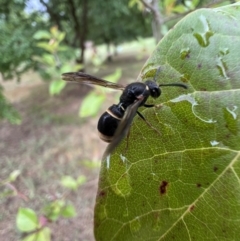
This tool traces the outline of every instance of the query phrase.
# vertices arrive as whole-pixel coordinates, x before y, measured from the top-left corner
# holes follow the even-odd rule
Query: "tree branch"
[[[145,7],[149,9],[153,12],[155,11],[155,10],[152,5],[144,0],[141,0],[141,1]]]
[[[50,16],[50,17],[53,21],[54,22],[55,22],[59,29],[60,30],[62,30],[62,28],[59,16],[60,15],[56,14],[53,10],[52,12],[51,6],[50,8],[46,2],[43,1],[45,0],[40,0],[40,3],[44,6],[46,7],[47,11]]]

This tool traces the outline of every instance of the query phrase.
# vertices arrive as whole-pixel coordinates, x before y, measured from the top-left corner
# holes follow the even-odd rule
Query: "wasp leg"
[[[164,105],[160,104],[156,105],[150,104],[152,105],[146,104],[145,104],[142,106],[149,108],[155,107],[156,108],[160,108]]]
[[[154,126],[153,127],[151,123],[147,121],[147,120],[141,113],[137,111],[137,113],[142,120],[145,121],[145,122],[148,126],[154,130],[160,135],[161,135],[161,134]]]
[[[151,105],[145,104],[142,106],[149,108],[156,106],[152,104]]]

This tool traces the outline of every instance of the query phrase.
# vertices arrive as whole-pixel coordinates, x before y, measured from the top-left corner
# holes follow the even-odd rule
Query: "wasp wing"
[[[118,127],[111,142],[107,147],[103,155],[102,161],[103,160],[105,160],[114,150],[120,143],[122,140],[128,133],[130,129],[131,124],[136,113],[144,98],[142,95],[140,98],[139,96],[137,101],[136,101],[131,105],[127,108],[125,114]]]
[[[86,84],[96,85],[105,87],[114,89],[123,90],[125,89],[125,86],[107,81],[93,76],[82,72],[69,72],[67,73],[63,73],[62,75],[62,79],[66,81],[71,81]]]

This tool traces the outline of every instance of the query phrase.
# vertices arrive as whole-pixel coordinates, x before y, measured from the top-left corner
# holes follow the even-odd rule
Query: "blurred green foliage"
[[[43,54],[40,56],[35,56],[35,60],[39,63],[38,66],[38,70],[43,80],[50,81],[49,92],[52,95],[59,94],[66,84],[61,78],[61,73],[72,71],[76,71],[82,68],[82,65],[76,64],[72,61],[68,55],[68,53],[73,53],[74,57],[74,52],[72,48],[62,44],[65,37],[65,33],[60,31],[59,31],[57,27],[53,27],[48,31],[40,30],[35,33],[33,38],[39,41],[35,45],[44,50]]]
[[[4,188],[3,189],[0,193],[0,199],[16,196],[18,195],[18,192],[16,188],[12,184],[18,177],[21,173],[19,170],[14,170],[13,173],[12,171],[8,177],[9,178],[3,179],[5,180],[0,180],[0,187]]]
[[[44,27],[44,18],[39,14],[41,13],[35,12],[30,14],[25,11],[26,1],[22,0],[0,0],[0,27],[1,31],[0,38],[0,51],[1,55],[0,62],[0,72],[2,75],[4,80],[11,79],[15,77],[19,80],[20,79],[20,75],[29,69],[35,68],[35,62],[33,59],[33,54],[39,54],[42,52],[34,45],[35,41],[32,37],[35,32],[40,28]]]
[[[0,120],[6,119],[7,120],[12,124],[19,124],[21,123],[21,119],[19,114],[18,113],[8,101],[7,101],[2,92],[2,88],[0,85]]]
[[[86,182],[86,177],[82,175],[81,175],[76,179],[75,179],[71,176],[63,176],[61,180],[61,182],[62,186],[68,188],[72,190],[77,190],[78,187]]]
[[[0,27],[1,31],[0,38],[0,72],[4,81],[5,80],[16,78],[19,82],[21,74],[25,72],[30,69],[35,69],[36,63],[33,59],[33,54],[40,54],[41,50],[37,48],[34,44],[35,41],[32,37],[36,30],[38,28],[43,26],[43,19],[38,12],[28,14],[24,11],[25,7],[26,1],[22,0],[12,0],[8,1],[4,0],[0,0]],[[4,119],[8,120],[11,124],[20,124],[21,122],[20,116],[17,112],[12,106],[6,99],[3,94],[3,89],[0,85],[0,120]]]
[[[89,31],[88,38],[93,39],[97,44],[104,43],[111,43],[118,44],[127,41],[133,40],[140,36],[143,37],[148,37],[152,35],[151,28],[151,15],[146,12],[144,13],[138,10],[136,6],[129,8],[128,4],[130,0],[114,1],[109,0],[105,1],[98,1],[90,0],[89,3],[89,25],[88,29]]]

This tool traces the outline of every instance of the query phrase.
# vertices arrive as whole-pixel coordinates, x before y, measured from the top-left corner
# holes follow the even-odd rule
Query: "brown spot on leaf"
[[[192,211],[195,209],[195,205],[191,205],[193,206],[190,206],[189,210]]]
[[[217,166],[214,166],[213,170],[215,171],[213,172],[217,172],[218,168]]]
[[[160,212],[155,212],[154,211],[153,216],[155,219],[159,219],[160,214],[158,213]]]
[[[162,194],[162,195],[166,193],[167,189],[166,191],[168,183],[168,182],[164,180],[161,182],[161,184],[159,188],[160,194]]]
[[[230,138],[230,134],[228,134],[224,136],[226,137],[224,138],[229,139]],[[227,128],[229,127],[227,126],[226,126]]]
[[[200,183],[197,183],[196,185],[199,189],[202,185]]]
[[[202,66],[202,65],[200,62],[197,66],[199,70]]]
[[[106,194],[106,192],[102,190],[102,191],[99,192],[98,196],[100,197],[104,197]]]

